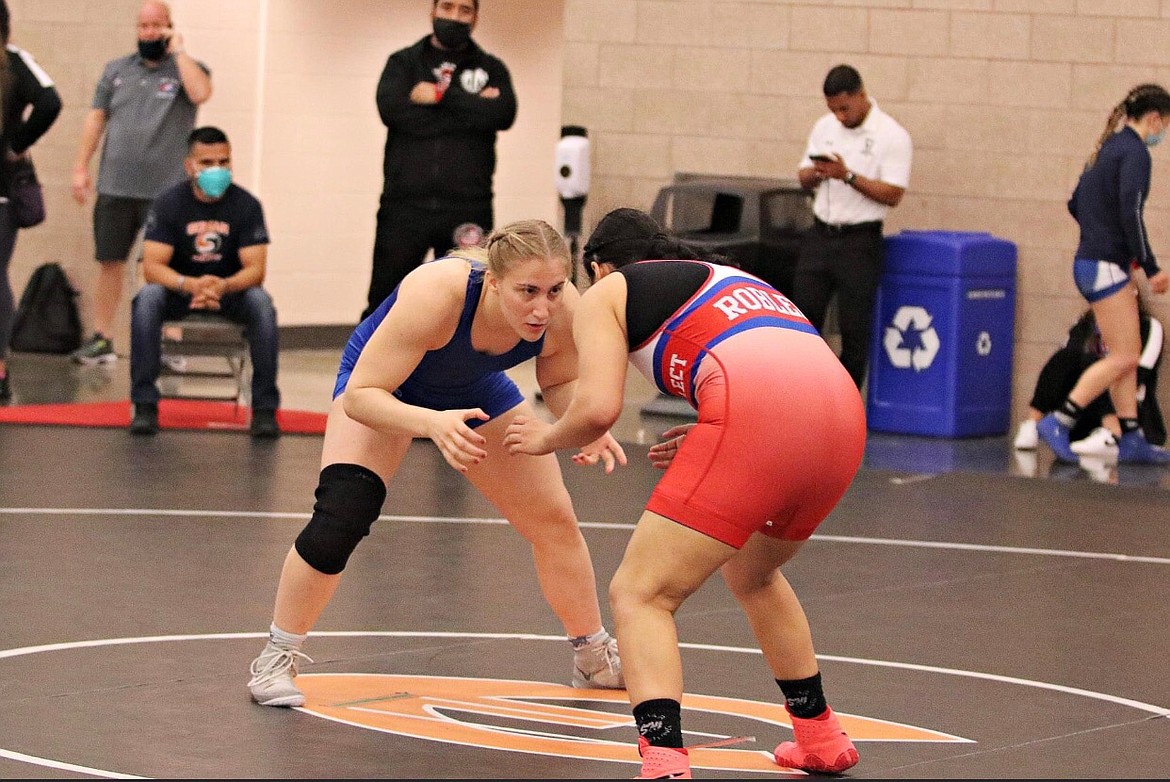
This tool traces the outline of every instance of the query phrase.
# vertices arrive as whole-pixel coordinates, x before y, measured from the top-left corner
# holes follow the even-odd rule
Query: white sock
[[[282,630],[273,623],[271,623],[270,628],[269,642],[275,644],[295,649],[299,649],[307,637],[307,634],[293,634]]]
[[[600,646],[609,640],[609,634],[603,626],[600,630],[591,635],[583,636],[569,637],[569,640],[574,650],[577,651],[587,648]]]

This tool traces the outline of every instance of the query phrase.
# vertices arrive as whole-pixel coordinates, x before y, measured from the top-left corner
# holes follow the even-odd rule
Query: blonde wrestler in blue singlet
[[[563,413],[571,399],[578,366],[570,325],[579,293],[570,282],[571,256],[563,238],[544,221],[523,221],[506,226],[488,237],[484,251],[464,251],[424,265],[411,272],[378,309],[357,327],[344,351],[327,425],[313,515],[286,556],[278,586],[268,644],[252,664],[249,688],[257,703],[270,706],[300,706],[305,700],[294,681],[300,661],[310,661],[300,647],[335,592],[350,555],[381,513],[388,481],[396,473],[414,438],[430,438],[448,463],[480,490],[531,546],[543,596],[564,627],[574,650],[573,686],[619,688],[624,685],[615,639],[603,628],[593,567],[555,456],[515,458],[502,443],[506,426],[516,414],[534,415],[534,408],[503,371],[532,358],[545,404],[555,416]],[[579,452],[577,461],[604,464],[607,471],[626,461],[621,446],[607,433]]]

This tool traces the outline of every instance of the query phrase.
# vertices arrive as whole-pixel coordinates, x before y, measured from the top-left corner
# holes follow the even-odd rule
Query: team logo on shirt
[[[436,81],[436,91],[437,97],[441,98],[450,85],[454,73],[457,67],[455,63],[445,61],[433,71]]]
[[[460,82],[464,90],[473,94],[477,94],[487,86],[489,79],[487,72],[481,68],[476,68],[463,71],[460,75]]]
[[[172,97],[178,93],[180,86],[180,81],[172,77],[160,77],[157,86],[156,97]]]
[[[187,225],[187,234],[194,237],[194,254],[190,260],[201,263],[210,263],[222,260],[222,249],[224,238],[230,234],[230,225],[222,221],[195,221]]]

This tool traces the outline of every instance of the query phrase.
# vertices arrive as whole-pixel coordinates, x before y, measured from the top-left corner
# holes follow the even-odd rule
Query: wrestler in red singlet
[[[626,313],[631,362],[664,393],[685,398],[698,409],[698,425],[690,430],[674,460],[652,494],[647,509],[739,548],[754,531],[789,540],[806,540],[844,494],[861,463],[865,438],[864,410],[855,385],[830,348],[796,307],[782,294],[758,278],[733,268],[694,261],[642,261],[616,270],[627,279]]]
[[[586,270],[593,284],[582,296],[574,320],[574,341],[579,347],[579,374],[567,412],[554,423],[517,415],[508,427],[504,441],[512,454],[543,454],[586,444],[618,420],[631,363],[665,393],[688,400],[698,411],[697,422],[670,428],[648,453],[652,465],[665,470],[635,528],[608,588],[643,765],[639,779],[692,777],[682,728],[683,674],[675,615],[685,600],[717,572],[744,612],[790,716],[794,740],[779,742],[772,754],[779,767],[838,774],[857,764],[860,755],[827,702],[807,616],[782,570],[844,495],[862,462],[866,429],[861,399],[853,380],[823,338],[789,299],[763,281],[668,235],[648,213],[618,208],[601,220],[584,248]]]

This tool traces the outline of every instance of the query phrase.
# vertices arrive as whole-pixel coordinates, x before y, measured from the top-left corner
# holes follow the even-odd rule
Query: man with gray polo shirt
[[[93,336],[72,355],[74,361],[84,364],[103,364],[117,360],[110,333],[122,293],[126,262],[153,200],[163,189],[185,178],[183,163],[187,153],[187,138],[195,125],[197,106],[209,98],[212,91],[209,68],[185,53],[182,36],[173,29],[169,6],[158,0],[148,0],[141,5],[137,19],[137,52],[108,62],[97,85],[92,105],[84,121],[72,182],[73,199],[83,205],[92,188],[89,167],[104,133],[93,214],[95,256],[100,266],[93,302]]]
[[[795,272],[791,298],[818,330],[822,330],[830,301],[835,294],[841,339],[840,360],[861,390],[867,373],[874,303],[884,261],[883,222],[890,209],[898,205],[909,183],[912,158],[911,135],[868,96],[858,71],[847,64],[830,69],[822,86],[829,112],[815,122],[797,174],[802,187],[814,192],[814,225],[804,237]]]

